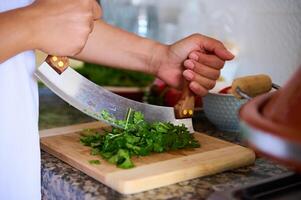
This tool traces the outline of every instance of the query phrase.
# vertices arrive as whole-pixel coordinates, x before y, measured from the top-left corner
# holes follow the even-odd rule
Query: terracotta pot
[[[301,135],[301,66],[298,71],[294,75],[285,86],[275,93],[271,99],[266,104],[263,109],[263,115],[267,118],[276,123],[278,123],[296,130],[300,131]]]
[[[292,169],[301,172],[301,138],[300,131],[282,124],[273,121],[269,119],[263,115],[262,111],[271,99],[275,96],[275,92],[262,95],[255,98],[242,107],[240,111],[240,119],[241,121],[240,126],[246,142],[251,148],[255,150],[258,155],[261,155],[280,163],[283,164]]]
[[[259,153],[288,166],[300,172],[301,172],[301,96],[301,67],[285,86],[276,92],[266,94],[256,97],[243,106],[240,111],[241,129],[248,144]]]

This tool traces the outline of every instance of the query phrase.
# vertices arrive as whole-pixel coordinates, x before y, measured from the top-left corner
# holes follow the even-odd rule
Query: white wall
[[[266,73],[272,76],[274,82],[282,85],[301,64],[301,0],[199,0],[205,17],[199,19],[200,28],[206,24],[208,29],[204,32],[209,35],[216,37],[228,43],[234,44],[239,50],[236,62],[238,68],[235,76],[262,73]],[[159,4],[161,9],[161,17],[172,16],[180,16],[181,10],[183,10],[191,0],[184,1],[178,0],[161,0]],[[191,17],[186,19],[188,25],[194,19],[194,14]],[[181,27],[177,27],[177,32],[181,33]],[[192,27],[192,33],[195,27]],[[228,67],[233,67],[233,65],[229,65]],[[178,38],[183,35],[175,37]]]
[[[272,76],[274,82],[282,85],[291,75],[301,63],[301,0],[142,0],[140,1],[158,6],[160,23],[159,32],[161,41],[169,43],[192,33],[197,32],[218,38],[223,41],[234,50],[238,53],[235,61],[226,65],[223,74],[228,75],[238,76],[261,73],[266,73]],[[121,13],[119,18],[123,19],[131,13],[125,9],[118,10],[114,5],[111,9],[113,13]],[[110,4],[117,2],[133,1],[134,0],[101,0]],[[124,24],[130,24],[134,20],[129,20],[129,22]],[[135,0],[136,3],[140,0]]]

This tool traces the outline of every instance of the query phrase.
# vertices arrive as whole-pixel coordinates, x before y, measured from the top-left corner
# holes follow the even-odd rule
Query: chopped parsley
[[[117,120],[106,111],[102,111],[101,115],[103,119],[113,122],[124,128],[122,129],[114,127],[110,130],[105,130],[105,133],[100,133],[94,130],[85,130],[84,134],[81,136],[80,140],[83,145],[88,146],[92,148],[91,153],[93,155],[99,155],[110,163],[117,165],[117,167],[125,169],[131,168],[135,166],[131,158],[134,156],[146,156],[152,153],[160,153],[173,150],[188,148],[195,148],[200,147],[199,143],[188,130],[184,125],[178,126],[168,123],[159,122],[151,123],[146,122],[142,113],[134,111],[130,109],[125,120]]]

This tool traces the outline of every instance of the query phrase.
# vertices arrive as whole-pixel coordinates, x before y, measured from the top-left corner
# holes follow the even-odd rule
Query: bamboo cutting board
[[[213,174],[240,167],[248,165],[253,163],[255,159],[255,155],[253,151],[244,147],[220,140],[201,133],[195,133],[195,137],[200,141],[202,147],[192,150],[183,150],[173,151],[166,153],[154,154],[144,157],[134,158],[133,160],[136,167],[131,169],[120,169],[102,159],[98,156],[94,156],[90,155],[90,148],[84,146],[79,142],[80,132],[84,129],[88,128],[93,129],[106,127],[107,126],[99,122],[91,123],[40,131],[42,149],[99,181],[123,194],[130,194],[144,191],[168,185],[182,181]],[[88,161],[98,159],[101,161],[101,165],[91,165]]]

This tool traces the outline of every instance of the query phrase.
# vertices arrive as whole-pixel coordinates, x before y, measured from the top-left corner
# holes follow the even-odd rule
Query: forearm
[[[2,63],[11,57],[16,55],[21,52],[32,49],[34,48],[32,39],[33,37],[31,29],[29,24],[30,22],[29,12],[27,12],[26,8],[17,9],[1,13],[0,14],[0,36],[1,40],[0,49],[0,63]]]
[[[116,27],[109,25],[102,21],[97,21],[94,25],[94,29],[89,38],[82,52],[75,57],[78,59],[83,60],[89,62],[106,65],[119,68],[124,68],[132,70],[139,71],[152,74],[156,74],[156,67],[158,64],[156,59],[156,55],[159,54],[159,51],[163,51],[167,47],[163,45],[154,41],[137,36],[136,35],[122,30]]]

